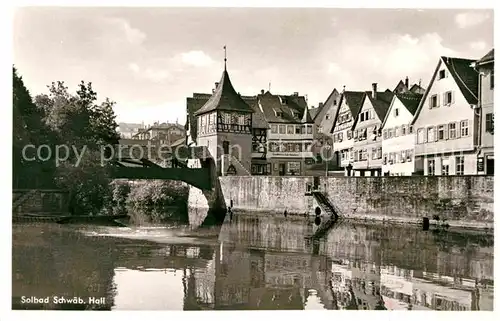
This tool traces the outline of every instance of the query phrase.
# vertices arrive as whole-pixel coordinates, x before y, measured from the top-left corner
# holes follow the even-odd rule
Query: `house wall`
[[[440,60],[437,74],[423,103],[422,108],[415,121],[414,128],[417,138],[415,148],[415,155],[419,155],[438,154],[450,152],[467,151],[471,151],[475,148],[477,125],[477,120],[474,115],[474,111],[464,97],[444,63]],[[425,128],[425,135],[427,135],[427,127],[442,125],[457,122],[457,131],[460,131],[460,121],[467,120],[469,125],[469,131],[467,136],[453,139],[447,139],[419,144],[418,137],[418,129]],[[444,105],[443,94],[448,91],[453,91],[453,102],[449,105]],[[437,95],[439,104],[437,108],[430,108],[429,101],[433,95]],[[447,77],[439,80],[439,71],[445,69]],[[434,134],[437,136],[437,129]],[[449,134],[446,127],[445,130]]]
[[[414,154],[415,142],[415,134],[409,132],[409,126],[413,118],[413,116],[396,96],[395,96],[389,109],[383,129],[382,144],[383,158],[382,173],[387,173],[388,171],[390,175],[411,175],[415,170],[415,158]],[[411,150],[410,162],[406,156],[405,163],[394,161],[392,165],[389,162],[389,153],[401,153],[402,150],[406,151]],[[394,128],[398,127],[401,128],[402,125],[407,125],[406,135],[402,135],[401,129],[398,137],[393,136],[390,138],[385,134],[391,129],[394,133]],[[396,108],[398,111],[398,116],[395,115]]]
[[[353,148],[354,153],[357,153],[361,150],[366,149],[366,160],[359,161],[359,158],[354,157],[353,167],[356,176],[356,170],[365,169],[382,169],[382,153],[380,154],[380,158],[373,159],[373,150],[382,147],[381,143],[382,137],[377,135],[372,140],[372,134],[375,126],[378,130],[381,126],[382,120],[379,119],[371,103],[370,99],[365,99],[359,115],[357,115],[358,119],[354,130],[359,132],[366,129],[367,133],[367,138],[362,140],[354,139]],[[368,120],[360,121],[360,114],[368,110],[370,117]]]
[[[457,172],[457,157],[463,157],[464,161],[464,171],[463,175],[477,175],[477,154],[473,152],[463,153],[455,154],[449,153],[438,155],[417,156],[421,161],[423,168],[420,168],[416,166],[416,170],[423,170],[424,175],[446,175],[443,169],[443,165],[449,164],[448,165],[449,170],[447,175],[460,175]],[[435,169],[434,173],[430,173],[429,168],[429,162],[434,160],[434,164]]]
[[[485,75],[483,76],[479,76],[480,86],[480,102],[482,110],[481,119],[481,148],[482,148],[480,156],[485,157],[493,157],[494,151],[494,134],[490,132],[486,131],[486,115],[494,112],[494,89],[491,87],[492,83],[491,75],[494,69],[493,63],[482,67],[478,70]],[[487,164],[485,164],[485,172],[487,169]]]
[[[422,176],[402,177],[393,177],[373,177],[367,178],[345,177],[320,177],[320,186],[340,211],[342,216],[357,219],[367,219],[414,223],[420,223],[423,217],[432,218],[434,214],[446,219],[450,225],[474,227],[493,227],[493,176],[444,176],[426,177]],[[234,210],[259,211],[270,213],[282,213],[286,209],[289,213],[304,214],[313,211],[312,197],[305,195],[308,184],[313,184],[313,177],[284,177],[252,176],[246,177],[228,176],[219,178],[223,195],[227,205],[233,200]]]

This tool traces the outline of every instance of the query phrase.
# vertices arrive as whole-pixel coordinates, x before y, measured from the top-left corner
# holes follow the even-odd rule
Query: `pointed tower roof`
[[[215,110],[236,111],[242,112],[253,113],[253,109],[247,104],[235,90],[231,83],[226,67],[225,67],[218,85],[214,92],[208,101],[197,111],[196,111],[195,115],[199,115],[210,112]]]

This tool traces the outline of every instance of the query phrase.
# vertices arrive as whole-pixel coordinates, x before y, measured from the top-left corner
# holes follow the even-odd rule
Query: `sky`
[[[169,8],[30,7],[15,10],[13,33],[13,61],[32,95],[47,93],[47,86],[54,81],[64,81],[73,93],[81,80],[91,81],[100,101],[107,97],[116,102],[117,121],[150,124],[156,121],[186,123],[186,98],[194,93],[210,93],[221,76],[224,66],[224,45],[227,45],[227,67],[234,88],[243,95],[254,95],[264,89],[276,94],[291,94],[295,92],[306,96],[310,107],[325,101],[334,88],[350,90],[371,90],[372,83],[377,83],[380,91],[394,88],[400,80],[408,76],[411,84],[421,82],[423,87],[427,86],[440,56],[448,56],[479,59],[493,47],[493,10],[409,9],[270,8]]]

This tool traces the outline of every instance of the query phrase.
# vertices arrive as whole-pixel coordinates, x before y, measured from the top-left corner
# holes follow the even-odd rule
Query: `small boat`
[[[57,223],[62,224],[90,224],[112,226],[123,226],[123,227],[127,226],[126,222],[130,219],[130,215],[98,215],[94,216],[85,215],[81,216],[68,216],[62,217],[57,220]]]

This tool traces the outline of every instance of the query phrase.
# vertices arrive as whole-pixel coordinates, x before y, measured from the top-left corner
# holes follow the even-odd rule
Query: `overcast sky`
[[[426,87],[439,57],[443,55],[476,59],[487,53],[493,46],[493,10],[330,9],[210,8],[126,8],[25,8],[16,10],[14,21],[14,62],[32,94],[46,93],[46,84],[63,79],[73,92],[80,80],[91,81],[100,100],[108,97],[117,102],[115,110],[119,121],[135,122],[174,121],[185,122],[186,98],[194,92],[210,92],[221,76],[224,56],[223,46],[227,44],[228,70],[234,86],[242,95],[252,95],[271,86],[271,93],[289,94],[295,92],[308,95],[309,106],[317,106],[319,101],[325,101],[334,87],[340,89],[345,85],[347,90],[370,90],[372,82],[377,82],[381,91],[394,88],[399,80],[409,76],[411,84],[420,81]]]

